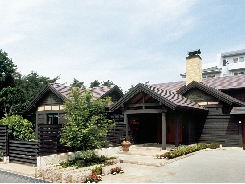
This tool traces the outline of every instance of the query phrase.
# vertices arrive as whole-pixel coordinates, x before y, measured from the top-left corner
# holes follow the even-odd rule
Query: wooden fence
[[[8,155],[8,127],[6,126],[0,126],[0,150],[3,154],[4,156]]]
[[[107,139],[111,144],[116,145],[120,144],[121,143],[121,139],[122,137],[126,137],[126,126],[127,125],[123,124],[115,123],[117,124],[113,127],[114,128],[107,133]]]
[[[38,127],[38,131],[39,149],[39,155],[43,156],[44,155],[54,154],[59,153],[70,151],[71,150],[67,147],[61,144],[60,143],[60,133],[62,126],[61,124],[54,125],[46,124],[39,124]]]
[[[10,162],[11,161],[15,161],[19,162],[32,164],[36,165],[37,161],[38,152],[39,146],[38,147],[39,143],[38,142],[24,141],[16,141],[10,140],[9,143],[9,154],[8,154]]]
[[[9,156],[10,162],[14,161],[19,162],[30,164],[36,164],[36,160],[37,156],[42,156],[72,151],[69,147],[60,144],[60,135],[62,124],[53,125],[47,124],[38,124],[38,141],[24,141],[8,140],[8,126],[0,126],[0,151],[3,152],[4,156]],[[124,123],[120,122],[116,122],[116,126],[108,133],[107,140],[113,144],[116,145],[120,144],[120,138],[125,137],[125,131],[126,127]]]

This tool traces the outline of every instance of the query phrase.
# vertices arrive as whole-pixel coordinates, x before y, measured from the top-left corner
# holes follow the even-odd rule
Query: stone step
[[[165,165],[169,163],[169,160],[165,159],[157,159],[153,156],[149,156],[135,155],[122,155],[120,156],[119,157],[120,163],[127,163],[141,165],[151,166],[160,167]]]

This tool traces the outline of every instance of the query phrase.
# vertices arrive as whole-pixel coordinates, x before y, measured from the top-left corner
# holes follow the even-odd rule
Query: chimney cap
[[[195,49],[197,50],[193,50],[188,52],[187,51],[188,57],[198,56],[197,55],[201,54],[201,53],[200,49]]]

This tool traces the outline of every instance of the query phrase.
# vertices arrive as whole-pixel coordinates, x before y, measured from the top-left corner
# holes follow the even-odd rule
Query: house
[[[47,84],[36,96],[32,101],[27,108],[27,112],[31,112],[35,113],[36,117],[36,127],[36,136],[37,134],[38,125],[41,124],[62,124],[68,121],[62,116],[65,114],[64,109],[64,102],[68,99],[68,95],[71,88],[70,86],[66,86],[61,84],[53,83],[51,84]],[[120,99],[123,95],[122,91],[121,91],[117,85],[113,85],[109,86],[105,86],[97,87],[89,89],[92,93],[94,98],[101,98],[105,97],[110,96],[113,102],[115,102]],[[85,89],[81,89],[81,93],[83,93]]]
[[[229,76],[245,74],[245,60],[244,62],[245,54],[245,49],[241,49],[243,50],[239,50],[227,52],[217,54],[217,61],[215,62],[203,64],[202,65],[203,70],[202,71],[202,77],[205,78],[214,78],[218,77]],[[186,72],[185,74],[180,74],[184,79],[186,76]]]
[[[245,147],[245,75],[237,75],[214,78],[203,78],[202,73],[201,62],[202,58],[197,54],[186,56],[186,81],[155,84],[150,85],[138,84],[113,105],[110,109],[116,114],[123,115],[123,122],[125,126],[126,137],[131,139],[134,144],[151,143],[158,143],[162,144],[162,149],[166,149],[166,143],[174,143],[176,147],[180,144],[189,144],[203,142],[208,143],[217,142],[225,146]]]

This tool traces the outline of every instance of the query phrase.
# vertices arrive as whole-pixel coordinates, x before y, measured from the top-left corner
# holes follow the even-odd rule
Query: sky
[[[59,83],[70,85],[74,78],[85,83],[87,88],[93,80],[104,81],[111,81],[126,91],[133,85],[148,82],[152,84],[185,80],[179,75],[185,72],[185,60],[188,51],[200,49],[203,64],[217,61],[217,54],[230,51],[245,49],[245,1],[241,0],[156,0],[34,0],[0,0],[0,49],[8,53],[8,55],[17,66],[19,72],[23,75],[27,75],[34,71],[43,76],[53,78],[60,75]]]

